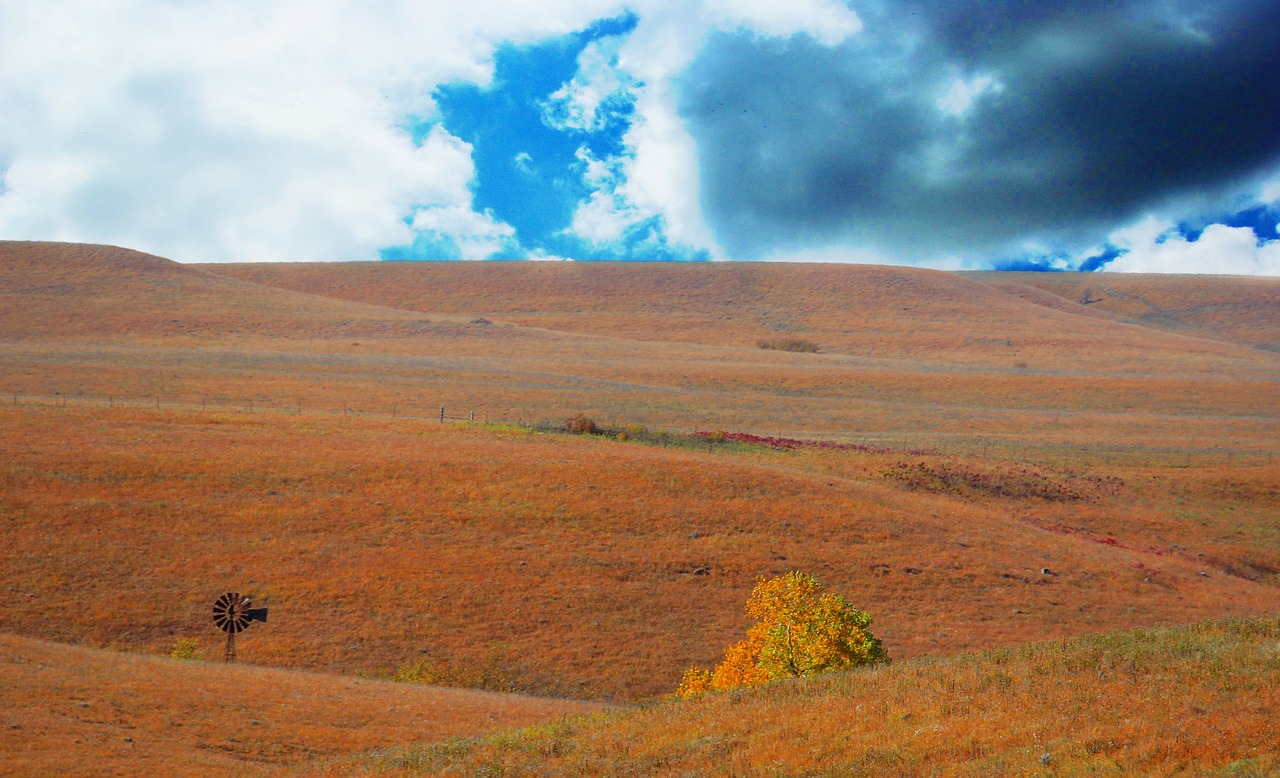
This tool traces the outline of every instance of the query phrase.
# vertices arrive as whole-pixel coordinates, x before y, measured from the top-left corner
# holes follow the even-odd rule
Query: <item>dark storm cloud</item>
[[[837,48],[826,48],[803,36],[775,42],[742,34],[713,38],[682,81],[682,109],[701,152],[705,213],[723,246],[734,256],[751,257],[815,242],[847,242],[906,258],[995,251],[1033,238],[1065,249],[1082,247],[1149,209],[1176,202],[1207,208],[1280,165],[1280,2],[1078,2],[1065,9],[1041,2],[931,3],[901,0],[870,10],[855,6],[865,24],[863,32]],[[967,111],[952,116],[937,105],[954,82],[992,77],[994,86],[978,93]]]

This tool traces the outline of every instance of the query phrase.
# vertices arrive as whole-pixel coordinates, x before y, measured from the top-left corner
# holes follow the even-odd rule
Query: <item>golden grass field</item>
[[[1269,618],[1113,633],[826,675],[629,711],[608,712],[519,731],[376,752],[358,759],[335,760],[327,775],[495,774],[634,775],[942,775],[946,776],[1273,775],[1280,770],[1274,713],[1280,702],[1280,621]]]
[[[3,720],[5,752],[27,752],[26,775],[96,764],[127,774],[135,757],[178,770],[294,767],[370,748],[480,734],[488,727],[559,718],[575,700],[632,704],[668,694],[690,664],[710,665],[746,626],[742,604],[758,576],[803,569],[868,612],[894,661],[943,683],[980,684],[991,659],[938,660],[959,652],[1010,649],[1018,678],[1041,672],[1016,646],[1077,635],[1276,613],[1280,592],[1280,351],[1280,283],[1270,279],[945,273],[901,268],[740,264],[413,263],[185,266],[119,248],[0,242],[0,565],[7,574],[0,633],[24,721]],[[827,755],[808,766],[785,760],[792,741],[728,733],[730,698],[625,714],[634,748],[609,745],[612,762],[545,762],[545,769],[644,773],[643,745],[646,716],[664,715],[660,731],[734,742],[718,764],[698,745],[687,770],[733,772],[856,768],[878,747],[903,757],[883,769],[902,772],[1024,771],[1021,730],[1000,726],[1022,703],[997,704],[975,697],[1001,742],[973,731],[939,762],[911,755],[896,724],[821,746]],[[343,692],[280,715],[272,751],[209,750],[219,727],[243,732],[250,714],[223,707],[204,711],[199,738],[182,729],[184,688],[209,688],[216,673],[243,670],[277,700],[327,678],[437,706],[434,689],[377,680],[412,671],[429,683],[541,695],[546,701],[491,696],[510,717],[490,719],[483,704],[434,729],[357,712]],[[82,731],[64,713],[78,663],[103,700],[128,687],[156,749],[59,747]],[[528,429],[576,415],[685,435],[703,429],[864,445],[873,448],[657,445]],[[240,638],[241,667],[164,660],[177,640],[193,640],[210,660],[222,652],[208,607],[225,590],[245,590],[272,615]],[[1252,759],[1244,738],[1231,748],[1117,763],[1138,772]],[[1191,680],[1169,692],[1225,729],[1246,726],[1238,711]],[[431,751],[427,771],[515,757],[469,744],[456,764]],[[786,690],[748,697],[758,716],[792,718]],[[761,349],[757,343],[790,337],[818,344],[818,354]],[[1062,687],[1072,701],[1112,688],[1090,677]],[[1068,716],[1062,736],[1078,752],[1091,736]],[[546,751],[537,732],[513,739],[530,755]],[[677,741],[654,735],[652,753],[667,754]],[[323,769],[380,769],[362,758]],[[330,737],[328,727],[378,731]],[[29,660],[61,670],[31,674]],[[1116,717],[1141,713],[1116,701]],[[1053,709],[1035,713],[1052,729]]]

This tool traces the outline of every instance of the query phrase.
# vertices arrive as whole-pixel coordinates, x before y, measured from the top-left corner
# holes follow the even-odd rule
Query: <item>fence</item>
[[[203,397],[198,401],[172,398],[166,399],[158,395],[145,395],[139,397],[111,394],[102,395],[68,394],[36,395],[19,392],[9,392],[7,396],[10,406],[138,408],[162,409],[163,408],[230,412],[299,414],[308,413],[351,416],[385,416],[396,418],[477,423],[476,410],[464,411],[460,415],[443,406],[405,407],[410,413],[403,412],[401,403],[394,403],[387,407],[372,408],[345,402],[340,407],[333,405],[306,404],[300,400],[291,402],[265,402],[260,399],[247,398],[241,401],[218,397]],[[489,417],[482,416],[479,423],[489,423]]]

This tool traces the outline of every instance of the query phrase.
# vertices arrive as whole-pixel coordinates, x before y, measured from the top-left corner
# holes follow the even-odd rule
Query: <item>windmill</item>
[[[228,634],[223,661],[234,662],[236,658],[235,639],[236,634],[247,629],[252,621],[267,622],[267,608],[252,608],[250,598],[239,593],[228,592],[217,599],[213,607],[214,624]]]

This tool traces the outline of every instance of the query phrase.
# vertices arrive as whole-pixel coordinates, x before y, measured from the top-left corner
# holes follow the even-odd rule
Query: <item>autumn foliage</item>
[[[778,679],[811,675],[890,661],[880,642],[869,630],[871,616],[855,608],[841,595],[823,592],[825,587],[808,574],[794,571],[772,579],[760,578],[747,601],[746,612],[757,621],[748,631],[745,639],[727,649],[723,660],[713,671],[694,667],[685,673],[677,693],[682,699],[710,691],[722,691],[743,686],[757,686]]]

